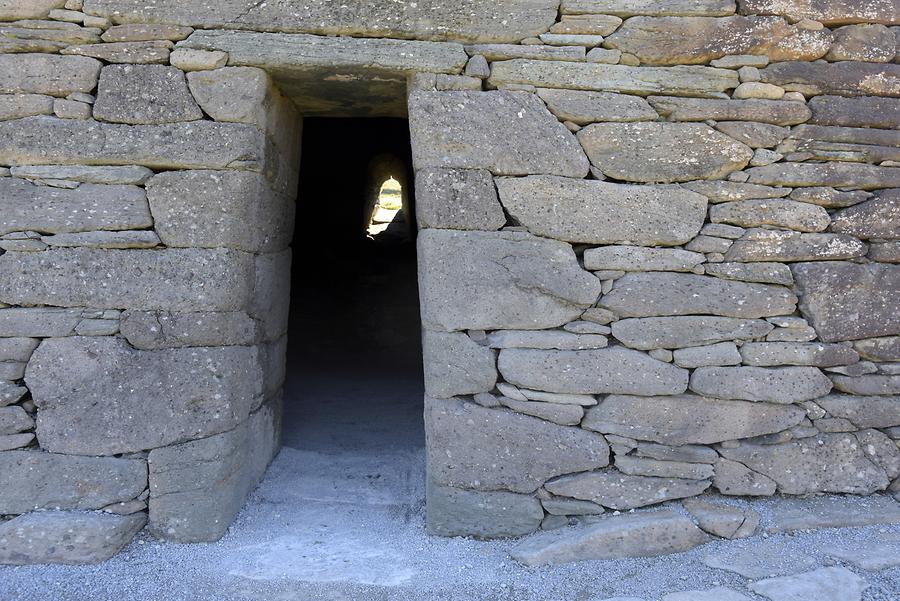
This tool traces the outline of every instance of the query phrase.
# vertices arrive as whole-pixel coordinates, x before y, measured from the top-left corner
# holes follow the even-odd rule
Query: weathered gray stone
[[[787,196],[790,192],[790,188],[777,188],[747,183],[713,180],[715,181],[693,181],[682,184],[684,187],[704,195],[713,203],[742,201],[752,199],[760,199],[779,198]]]
[[[812,598],[824,601],[861,601],[863,592],[868,586],[865,580],[848,569],[841,567],[825,567],[814,571],[796,575],[765,579],[750,584],[749,588],[754,592],[775,601],[802,601]]]
[[[147,520],[146,514],[142,513],[125,516],[87,512],[51,511],[30,513],[0,524],[0,538],[4,543],[0,550],[0,564],[15,565],[42,564],[87,564],[103,562],[115,555],[143,528]]]
[[[464,92],[413,92],[409,99],[411,142],[417,168],[449,168],[486,169],[498,175],[552,174],[582,179],[588,172],[588,161],[575,138],[547,109],[535,95],[521,92]]]
[[[701,230],[701,234],[723,238],[732,240],[740,238],[745,232],[744,228],[722,224],[707,223]]]
[[[857,340],[853,342],[854,347],[863,358],[874,361],[900,361],[900,336],[896,337],[887,337]]]
[[[567,60],[584,60],[586,52],[585,47],[573,46],[560,46],[511,44],[474,44],[465,46],[466,52],[470,55],[479,55],[492,62],[514,59]]]
[[[35,439],[35,435],[31,432],[26,433],[7,435],[0,435],[0,451],[6,451],[19,449],[29,446]]]
[[[185,72],[191,72],[221,69],[227,65],[229,58],[228,52],[216,50],[202,50],[187,48],[178,48],[172,52],[169,63]]]
[[[773,368],[751,367],[703,367],[694,371],[691,378],[690,389],[699,394],[722,399],[738,399],[752,401],[761,401],[788,404],[817,398],[828,394],[832,387],[830,380],[816,367],[791,367]]]
[[[150,515],[148,528],[157,537],[176,542],[211,542],[222,536],[242,506],[247,496],[261,480],[269,463],[278,451],[281,414],[280,398],[275,398],[264,405],[234,429],[212,437],[154,450],[149,453]]]
[[[2,381],[4,382],[0,382],[0,407],[4,407],[16,403],[24,397],[28,392],[27,388],[15,384],[11,382]]]
[[[874,261],[889,263],[900,263],[900,241],[892,241],[888,242],[870,242],[868,257]]]
[[[868,245],[849,235],[817,233],[803,233],[761,229],[748,231],[741,239],[736,241],[725,254],[725,261],[749,262],[832,261],[836,259],[849,259],[864,256],[868,249]],[[798,273],[794,272],[795,280]]]
[[[808,123],[824,126],[863,127],[882,128],[892,128],[900,118],[900,99],[877,97],[847,97],[826,95],[811,98],[808,105],[812,112],[812,116]]]
[[[156,230],[165,245],[171,247],[225,247],[256,252],[270,252],[284,249],[289,245],[293,231],[294,204],[291,199],[272,190],[263,174],[248,172],[204,171],[175,171],[158,174],[147,183],[147,195]]]
[[[0,407],[0,435],[10,435],[33,429],[34,427],[34,421],[25,411],[21,406],[9,406],[7,407]]]
[[[890,480],[895,481],[900,475],[900,451],[895,441],[879,430],[873,429],[867,429],[855,434],[866,456],[874,463],[882,468]]]
[[[511,553],[514,559],[528,566],[568,563],[576,561],[614,559],[626,557],[642,557],[664,555],[687,551],[708,541],[708,537],[687,518],[671,510],[608,517],[583,530],[574,532],[565,530],[542,534],[519,544]]]
[[[812,569],[818,565],[818,560],[786,544],[783,539],[773,538],[755,542],[751,545],[723,547],[715,552],[708,553],[701,560],[706,566],[735,573],[745,577],[756,580],[782,574],[795,573],[799,570]]]
[[[123,339],[103,337],[74,337],[45,341],[33,355],[25,378],[39,411],[37,431],[43,448],[55,452],[78,454],[107,455],[150,449],[226,431],[243,422],[261,399],[262,377],[255,349],[250,347],[198,348],[146,351],[133,350]],[[103,412],[94,412],[90,407],[114,399]],[[120,382],[129,382],[124,390]]]
[[[217,121],[256,124],[264,128],[267,123],[266,111],[272,110],[272,106],[283,102],[280,94],[273,86],[272,80],[264,70],[252,67],[229,67],[208,71],[197,71],[186,74],[190,90],[204,112]]]
[[[704,269],[706,274],[726,279],[742,281],[785,285],[789,286],[793,284],[793,277],[789,267],[785,264],[773,263],[719,263],[705,265]]]
[[[532,493],[548,479],[559,475],[608,466],[609,456],[608,446],[602,436],[576,428],[561,426],[539,419],[510,411],[489,409],[455,399],[438,400],[425,397],[425,416],[428,456],[428,473],[436,484],[478,490],[508,490],[521,493]]]
[[[678,16],[725,16],[735,13],[735,2],[731,0],[563,0],[561,8],[562,14],[591,14],[596,13],[628,17],[634,15]]]
[[[710,207],[710,220],[714,223],[726,223],[748,228],[752,227],[769,226],[807,232],[819,232],[828,228],[832,220],[824,208],[812,204],[782,199],[767,199],[765,200],[747,200],[736,202],[717,204]]]
[[[840,391],[855,395],[870,396],[900,394],[900,376],[884,375],[862,375],[857,377],[834,375],[832,379],[835,388]]]
[[[823,187],[813,187],[811,188],[798,188],[791,192],[790,198],[796,200],[816,204],[828,208],[842,208],[852,206],[860,203],[871,197],[872,193],[859,190],[851,191],[838,191],[833,188]]]
[[[596,471],[564,476],[545,484],[545,489],[556,495],[591,501],[612,509],[627,510],[663,502],[669,500],[693,496],[701,493],[710,486],[709,481],[672,478],[664,478],[624,475],[615,471]]]
[[[705,121],[711,118],[718,121],[735,122],[751,121],[756,123],[744,125],[743,130],[749,130],[756,134],[749,139],[764,133],[766,143],[780,134],[781,138],[769,146],[777,145],[788,133],[767,129],[765,124],[776,126],[795,125],[807,121],[812,113],[806,104],[759,99],[740,100],[708,99],[651,96],[647,99],[660,115],[674,121]],[[725,132],[742,143],[747,143],[739,137]],[[732,122],[732,129],[741,124]],[[722,124],[718,124],[716,129],[721,129]]]
[[[9,252],[0,257],[0,299],[10,304],[26,305],[87,306],[103,308],[116,308],[177,310],[240,310],[246,306],[252,294],[252,255],[231,250],[219,249],[112,250],[61,248],[38,253]],[[192,266],[188,272],[185,265]]]
[[[799,407],[714,399],[690,394],[659,397],[647,397],[616,395],[609,396],[598,405],[588,409],[582,424],[584,428],[608,434],[614,434],[671,445],[708,444],[757,436],[782,431],[800,423],[805,416],[805,411]]]
[[[606,36],[610,34],[614,31],[622,24],[623,20],[619,17],[608,15],[563,15],[560,21],[553,25],[550,29],[550,33],[579,34],[588,34]]]
[[[759,343],[755,342],[747,342],[740,348],[740,355],[746,365],[767,367],[782,365],[814,366],[819,367],[830,367],[853,364],[859,362],[859,354],[851,347],[838,344],[810,343],[770,342]]]
[[[627,346],[641,350],[666,349],[701,346],[731,340],[746,340],[763,337],[773,329],[773,325],[761,320],[749,320],[724,317],[689,316],[657,317],[635,319],[625,319],[614,322],[611,327],[613,336]]]
[[[277,340],[287,333],[289,324],[292,253],[289,248],[278,253],[257,255],[254,268],[255,276],[249,315],[259,322],[263,338],[267,342]]]
[[[591,502],[571,499],[557,498],[555,497],[550,499],[543,499],[541,503],[546,512],[551,515],[560,515],[564,516],[579,515],[599,515],[605,513],[605,509],[601,506]]]
[[[315,0],[287,11],[281,6],[258,4],[252,0],[230,0],[213,5],[187,4],[179,0],[160,0],[151,5],[134,0],[86,0],[85,12],[131,23],[166,22],[212,29],[226,27],[240,29],[276,29],[280,31],[299,31],[332,36],[365,36],[443,40],[515,42],[545,32],[557,17],[557,3],[546,0],[531,1],[517,0],[470,0],[450,6],[433,0],[398,7],[376,3],[349,6],[339,9],[326,0]]]
[[[886,336],[900,334],[900,314],[897,310],[896,300],[900,291],[900,266],[877,264],[864,265],[841,262],[824,262],[820,263],[804,263],[793,266],[793,273],[802,294],[800,309],[816,330],[821,340],[829,342]]]
[[[623,122],[656,120],[659,116],[646,100],[638,97],[615,93],[552,89],[538,89],[538,95],[547,105],[551,112],[561,120],[583,125],[596,122]]]
[[[81,318],[82,311],[77,309],[41,308],[5,308],[0,310],[0,336],[7,337],[58,337],[71,335]]]
[[[778,491],[784,494],[805,494],[820,492],[866,494],[885,489],[890,483],[883,469],[875,464],[866,457],[856,437],[852,434],[820,434],[819,436],[801,439],[778,445],[755,445],[745,444],[733,449],[720,448],[719,452],[723,457],[745,464],[750,468],[772,479],[777,483]]]
[[[653,272],[628,274],[617,280],[612,291],[601,299],[601,306],[612,310],[622,317],[639,317],[708,314],[742,318],[754,318],[793,313],[798,298],[786,289],[778,286],[731,281],[713,277],[688,274]]]
[[[76,247],[110,249],[129,249],[152,248],[160,245],[160,239],[153,230],[147,231],[98,231],[78,233],[66,233],[41,237],[41,242],[52,247]]]
[[[874,495],[863,498],[855,497],[826,496],[800,499],[780,498],[774,501],[770,507],[771,512],[767,528],[768,532],[788,532],[811,529],[859,527],[900,523],[900,504],[885,495]]]
[[[0,54],[0,94],[43,94],[59,97],[64,97],[74,92],[90,92],[95,88],[102,63],[94,59],[83,57],[74,57],[35,53],[33,54]]]
[[[802,187],[806,186],[871,189],[900,187],[900,168],[851,163],[795,163],[788,162],[759,167],[754,167],[747,170],[750,182],[768,185]]]
[[[776,482],[768,477],[751,470],[741,463],[720,458],[715,464],[715,476],[712,483],[722,494],[742,496],[769,496],[775,494],[777,486]]]
[[[771,65],[761,71],[762,82],[778,85],[788,90],[798,90],[810,95],[829,94],[844,96],[880,96],[895,97],[900,96],[900,65],[849,61],[843,61],[835,63],[817,62],[813,63],[797,62],[784,62]]]
[[[5,451],[0,454],[0,511],[7,515],[24,513],[37,509],[99,509],[112,503],[130,500],[138,496],[147,487],[147,469],[145,460],[92,457],[79,457],[36,451]]]
[[[699,499],[686,499],[681,503],[697,521],[701,529],[711,534],[722,538],[731,539],[747,538],[753,535],[759,525],[760,517],[758,513],[751,509],[743,509],[719,503],[712,503]]]
[[[584,264],[586,269],[593,270],[650,271],[673,271],[688,272],[701,263],[706,262],[704,254],[677,249],[646,248],[631,246],[606,246],[606,247],[587,249],[584,254]]]
[[[0,234],[27,230],[51,233],[78,232],[97,230],[125,230],[151,227],[153,223],[144,191],[134,186],[83,184],[73,190],[44,186],[39,186],[18,178],[0,178]]]
[[[122,334],[133,347],[143,350],[155,350],[168,348],[225,346],[238,345],[254,345],[260,338],[259,325],[244,312],[182,312],[160,311],[125,311],[122,316],[120,328]]]
[[[193,32],[193,28],[175,25],[147,24],[127,24],[112,26],[104,32],[101,37],[103,41],[108,43],[119,42],[132,42],[162,40],[179,41],[185,39]]]
[[[607,176],[625,181],[670,183],[702,179],[718,179],[746,166],[753,154],[750,148],[735,140],[702,124],[654,122],[648,123],[596,124],[587,127],[578,133],[578,137],[592,163]]]
[[[731,16],[721,18],[695,17],[660,17],[638,16],[627,20],[618,30],[606,39],[604,46],[621,50],[638,57],[642,64],[657,65],[702,64],[729,54],[767,55],[771,61],[797,60],[810,61],[820,58],[828,52],[833,36],[828,29],[811,30],[789,24],[783,19],[775,17]]]
[[[582,407],[576,404],[561,404],[545,402],[522,401],[501,397],[500,404],[514,411],[549,421],[557,424],[570,426],[579,424],[584,416],[584,411]]]
[[[676,461],[664,461],[648,458],[629,456],[617,456],[615,460],[615,467],[624,474],[632,475],[701,480],[713,477],[713,469],[711,465],[691,463]]]
[[[681,461],[691,463],[698,463],[715,464],[719,458],[717,453],[709,447],[697,445],[690,445],[670,446],[653,443],[642,442],[638,442],[636,448],[636,455],[640,457],[647,457],[664,461]]]
[[[456,332],[437,332],[425,329],[423,333],[423,361],[425,368],[425,388],[428,395],[437,398],[448,398],[459,395],[468,395],[491,391],[496,384],[497,376],[495,353],[490,349],[480,345],[464,333]]]
[[[189,91],[184,74],[178,69],[164,65],[108,65],[101,70],[97,99],[94,105],[94,116],[97,120],[118,123],[150,125],[202,119],[203,114]]]
[[[34,338],[20,337],[0,338],[0,361],[10,361],[27,362],[35,348],[37,347],[39,340]]]
[[[850,144],[892,147],[900,146],[900,131],[888,129],[880,129],[864,127],[845,127],[814,125],[802,125],[793,129],[788,140],[835,142]]]
[[[691,368],[714,366],[737,365],[741,363],[741,355],[733,342],[722,342],[712,345],[679,349],[674,350],[674,363],[680,367]]]
[[[868,0],[861,2],[850,0],[738,0],[740,9],[743,14],[769,14],[786,16],[792,20],[811,19],[830,25],[840,25],[850,23],[875,23],[896,24],[900,19],[900,8],[886,0]]]
[[[126,166],[120,167],[100,166],[62,165],[23,165],[11,167],[11,174],[15,177],[40,180],[55,179],[94,184],[143,185],[153,174],[152,170],[139,166]]]
[[[891,189],[878,192],[873,199],[839,211],[832,216],[833,222],[829,231],[847,234],[863,239],[875,238],[886,239],[895,239],[900,238],[900,189]]]
[[[608,345],[608,340],[605,335],[595,334],[577,334],[565,331],[553,330],[503,330],[490,333],[487,340],[489,346],[496,349],[515,348],[549,349],[566,350],[580,350],[604,348]]]
[[[108,63],[117,63],[141,65],[146,64],[155,64],[159,65],[168,63],[170,56],[170,50],[173,44],[169,41],[147,41],[145,42],[122,42],[68,46],[59,52],[64,55],[71,55],[84,56],[102,60]]]
[[[15,21],[25,19],[41,19],[46,17],[50,10],[61,8],[65,4],[65,0],[5,0],[0,7],[0,21]]]
[[[661,601],[751,601],[748,597],[729,588],[719,586],[703,591],[682,591],[665,595]]]
[[[506,217],[499,202],[493,179],[488,170],[471,170],[430,168],[417,171],[415,184],[416,198],[416,215],[417,225],[421,228],[426,228],[493,231],[505,226]]]
[[[50,96],[35,94],[14,94],[10,95],[0,95],[0,121],[10,120],[33,116],[53,114],[53,109],[54,99]]]
[[[557,404],[571,404],[583,406],[591,406],[597,404],[597,400],[594,396],[577,394],[552,393],[541,391],[537,391],[525,389],[519,389],[507,383],[498,383],[498,389],[508,397],[511,391],[517,391],[518,394],[512,394],[513,398],[521,394],[521,399],[516,398],[516,400],[528,400],[552,403]]]
[[[539,528],[544,515],[540,502],[533,496],[501,491],[489,492],[473,491],[439,485],[428,480],[426,490],[426,526],[429,533],[438,536],[472,536],[476,538],[485,539],[521,536],[533,532]]]
[[[601,393],[655,395],[679,394],[685,391],[688,371],[654,359],[643,353],[621,347],[611,347],[606,349],[577,351],[557,351],[522,349],[505,349],[500,352],[498,368],[506,381],[524,388],[562,393],[585,394],[597,394]]]
[[[828,555],[867,571],[880,571],[900,565],[900,555],[896,542],[869,542],[863,543],[842,541],[825,549]]]
[[[230,124],[205,121],[154,126],[133,126],[103,123],[85,120],[65,120],[46,117],[33,117],[19,120],[0,122],[0,154],[11,164],[141,165],[156,169],[214,169],[237,168],[260,170],[265,160],[265,147],[261,132],[255,127],[244,124]]]
[[[539,87],[628,93],[643,96],[661,94],[666,95],[715,96],[738,85],[738,76],[734,71],[701,66],[649,67],[635,67],[622,65],[518,59],[493,63],[489,84],[496,86],[515,84],[533,85]]]
[[[695,236],[702,226],[706,211],[706,200],[698,194],[671,186],[635,186],[548,176],[534,176],[522,178],[500,178],[496,180],[501,202],[511,216],[536,235],[574,242],[601,244],[624,242],[649,245],[674,245],[686,242]]]
[[[423,230],[418,237],[420,292],[424,309],[423,326],[438,330],[483,329],[523,329],[555,327],[577,318],[588,307],[593,305],[600,293],[600,281],[580,267],[570,246],[564,243],[540,238],[521,232],[462,232],[446,230]]]
[[[788,136],[790,132],[789,128],[763,123],[735,121],[721,121],[716,124],[716,129],[745,144],[755,149],[764,148],[774,148]],[[757,103],[767,101],[744,101]]]

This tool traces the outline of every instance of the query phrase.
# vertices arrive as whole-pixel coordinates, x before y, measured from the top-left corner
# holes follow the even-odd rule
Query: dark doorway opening
[[[368,452],[405,450],[424,447],[422,358],[416,266],[411,153],[406,119],[341,119],[313,118],[305,119],[293,251],[292,285],[282,443],[287,447],[319,453]],[[372,206],[388,177],[393,179],[384,188],[384,207]],[[399,211],[401,187],[405,201]]]

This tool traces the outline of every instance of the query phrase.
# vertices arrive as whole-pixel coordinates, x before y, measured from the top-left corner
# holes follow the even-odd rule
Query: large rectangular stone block
[[[133,349],[124,339],[111,337],[72,337],[46,340],[33,354],[26,373],[26,380],[38,409],[37,432],[43,448],[54,452],[91,455],[108,455],[146,450],[224,432],[244,421],[252,409],[261,402],[263,390],[262,373],[255,348],[241,346],[143,351]]]
[[[8,252],[0,257],[0,301],[16,305],[52,305],[64,307],[91,307],[117,309],[216,310],[229,311],[245,309],[250,301],[253,287],[252,255],[233,250],[213,249],[111,250],[76,248],[62,248],[41,252]]]
[[[0,54],[0,93],[7,94],[33,93],[61,97],[77,92],[89,93],[96,87],[102,63],[94,58],[74,56],[61,56],[53,54]]]
[[[811,19],[830,25],[840,25],[852,23],[865,23],[900,24],[900,8],[894,0],[737,0],[742,14],[760,14],[784,16],[792,20]]]
[[[162,311],[126,311],[122,316],[120,327],[121,333],[135,349],[154,350],[167,348],[225,346],[239,345],[248,346],[256,344],[261,338],[260,325],[245,312],[184,312]]]
[[[278,451],[281,414],[280,399],[272,399],[236,428],[215,436],[178,445],[153,450],[148,457],[150,468],[149,530],[162,539],[183,543],[216,541],[222,536],[241,508],[247,496],[261,480],[268,465]]]

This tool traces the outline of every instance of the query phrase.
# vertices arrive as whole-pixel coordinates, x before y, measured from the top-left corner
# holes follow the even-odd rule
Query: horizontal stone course
[[[669,500],[693,496],[701,493],[710,486],[710,482],[703,480],[626,475],[611,469],[564,476],[545,484],[545,489],[553,494],[589,501],[617,510],[628,510],[655,504]]]
[[[789,90],[798,90],[811,94],[823,94],[843,96],[877,96],[896,97],[900,96],[900,65],[847,61],[833,63],[815,62],[816,63],[794,62],[774,63],[761,71],[761,77],[763,82],[777,85]]]
[[[771,262],[828,261],[844,259],[851,259],[864,256],[868,250],[868,245],[856,238],[848,235],[823,233],[803,233],[787,231],[755,229],[749,231],[740,239],[734,242],[725,255],[725,261],[748,262]]]
[[[739,367],[702,367],[695,370],[691,375],[690,390],[708,397],[789,404],[814,399],[828,394],[832,388],[832,382],[816,367],[785,367],[771,368],[743,366]]]
[[[227,346],[250,346],[256,344],[261,336],[258,323],[244,312],[184,312],[162,311],[127,311],[122,314],[120,326],[121,333],[133,347],[143,350],[155,350],[167,348]]]
[[[850,23],[869,23],[900,24],[900,9],[889,0],[738,0],[739,10],[745,14],[767,14],[782,15],[793,20],[813,19],[828,25],[840,25]]]
[[[426,526],[429,534],[440,536],[471,536],[481,539],[513,537],[528,534],[538,529],[544,516],[544,512],[539,501],[532,496],[502,491],[473,491],[438,485],[429,480],[426,484]]]
[[[730,340],[745,340],[763,337],[774,329],[773,325],[763,320],[708,316],[673,316],[624,319],[613,322],[611,327],[613,336],[628,347],[644,350],[682,348],[700,346]]]
[[[101,65],[100,61],[91,58],[33,53],[35,54],[0,54],[0,94],[17,94],[28,93],[64,97],[75,92],[89,93],[96,87]]]
[[[660,115],[674,121],[705,121],[711,119],[719,121],[742,121],[752,122],[757,128],[759,124],[770,124],[782,126],[795,125],[806,122],[811,117],[811,110],[803,103],[760,99],[738,100],[687,98],[656,96],[650,96],[647,100]],[[748,143],[739,137],[731,136],[741,142]],[[721,123],[716,126],[721,129]]]
[[[634,121],[657,120],[658,114],[648,102],[642,98],[628,95],[603,92],[541,88],[537,92],[540,98],[545,102],[552,113],[562,120],[584,125],[594,122],[623,121],[627,122]]]
[[[723,16],[733,14],[737,8],[734,0],[563,0],[561,6],[561,14],[606,14],[626,17],[634,15],[683,16]]]
[[[94,118],[100,121],[138,125],[159,124],[199,120],[204,116],[188,89],[184,73],[177,68],[164,65],[108,65],[101,71],[96,102],[93,111]]]

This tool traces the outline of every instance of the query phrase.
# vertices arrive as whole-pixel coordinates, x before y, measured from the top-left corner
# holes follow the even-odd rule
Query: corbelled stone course
[[[599,468],[608,465],[609,448],[601,435],[576,428],[561,426],[532,417],[505,410],[488,409],[456,399],[437,400],[425,397],[425,423],[428,442],[428,473],[435,483],[454,487],[488,491],[501,490],[524,493],[533,492],[548,479],[563,474]],[[494,468],[499,464],[506,466],[502,471]]]
[[[501,202],[510,215],[534,234],[565,241],[598,244],[621,243],[670,246],[687,242],[700,231],[706,212],[706,201],[701,195],[672,186],[635,186],[549,176],[532,176],[523,178],[498,178],[496,182]]]
[[[0,54],[0,94],[17,94],[28,93],[64,97],[75,92],[90,92],[96,87],[101,67],[100,61],[88,57],[61,56],[46,54],[24,54]]]
[[[575,319],[600,296],[600,281],[580,267],[570,246],[565,243],[536,237],[522,232],[462,232],[447,230],[423,230],[418,237],[420,290],[424,309],[422,320],[425,327],[441,330],[484,329],[524,329],[554,327]]]

